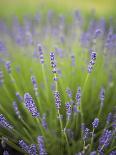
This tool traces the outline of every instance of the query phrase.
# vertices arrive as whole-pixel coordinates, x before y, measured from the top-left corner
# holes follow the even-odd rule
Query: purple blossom
[[[100,139],[99,140],[99,144],[98,151],[101,152],[103,151],[103,149],[108,147],[111,141],[112,137],[112,131],[107,129],[105,129]]]
[[[19,92],[16,92],[16,97],[17,97],[19,102],[22,102],[23,100],[23,99]]]
[[[17,103],[14,101],[13,103],[13,107],[15,112],[19,119],[21,118],[20,111],[19,111]]]
[[[31,80],[35,90],[39,89],[38,88],[36,80],[36,77],[35,76],[31,76]]]
[[[45,149],[44,139],[43,136],[38,136],[37,141],[38,141],[39,149],[39,155],[47,155],[47,153]]]
[[[50,55],[50,59],[51,67],[53,68],[52,72],[55,73],[56,73],[56,64],[55,59],[54,52],[51,52]]]
[[[29,149],[29,154],[32,155],[37,155],[36,146],[35,144],[31,144],[30,148]]]
[[[3,153],[3,155],[9,155],[9,152],[5,150]]]
[[[3,115],[4,114],[0,114],[0,125],[5,128],[8,129],[12,130],[13,128],[13,126],[8,123],[10,122],[7,122],[7,121]]]
[[[71,103],[72,102],[67,102],[65,106],[66,106],[66,111],[68,121],[69,120],[72,112]]]
[[[81,88],[79,87],[77,91],[76,96],[77,105],[80,106],[81,94]]]
[[[3,77],[3,73],[4,72],[0,71],[0,85],[3,84],[3,80],[4,82]]]
[[[28,153],[29,153],[30,149],[29,145],[25,142],[23,141],[25,140],[19,140],[19,144],[22,149]]]
[[[43,50],[41,44],[39,44],[37,45],[39,54],[40,62],[42,65],[44,63],[44,59]]]
[[[11,74],[11,62],[10,61],[6,61],[5,66],[9,74],[10,72]]]
[[[89,130],[90,131],[88,128],[85,128],[83,132],[83,139],[84,141],[88,139],[90,134]]]
[[[93,126],[93,128],[97,128],[99,123],[99,119],[97,118],[95,118],[92,124]]]
[[[97,155],[97,153],[98,152],[94,151],[89,154],[91,155]]]
[[[68,88],[66,88],[66,92],[69,98],[72,98],[72,93],[70,89]]]
[[[111,152],[110,153],[109,155],[116,155],[116,150],[114,150]]]
[[[106,123],[109,124],[111,122],[112,118],[112,113],[109,113],[107,117]]]
[[[43,114],[42,119],[42,125],[46,130],[48,128],[46,120],[46,114]]]
[[[30,94],[29,93],[25,93],[24,96],[24,102],[26,107],[32,115],[34,117],[39,117],[40,115],[34,102]]]
[[[91,52],[91,60],[96,60],[96,52]]]
[[[105,92],[104,88],[101,88],[100,95],[100,100],[102,104],[104,101]]]
[[[58,91],[54,91],[54,95],[56,107],[58,109],[60,109],[61,104],[60,95]]]

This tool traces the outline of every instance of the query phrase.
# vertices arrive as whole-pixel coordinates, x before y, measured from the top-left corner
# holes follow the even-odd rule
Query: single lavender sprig
[[[37,139],[39,147],[39,155],[47,155],[47,153],[45,147],[44,140],[43,136],[38,136]]]
[[[99,119],[97,118],[95,118],[92,124],[93,125],[93,129],[97,128],[99,123]]]
[[[22,149],[28,153],[29,153],[30,149],[29,145],[25,142],[23,141],[25,140],[19,140],[19,145]]]
[[[91,153],[90,151],[90,155],[97,155],[97,152],[96,151],[92,151]]]
[[[71,115],[72,111],[72,107],[70,106],[72,106],[71,102],[67,102],[65,106],[66,106],[66,108],[67,120],[70,120]]]
[[[15,112],[19,119],[21,118],[20,111],[19,111],[17,103],[14,101],[13,103],[13,107]]]
[[[50,59],[51,67],[53,68],[52,72],[55,74],[57,72],[56,69],[56,64],[55,59],[54,52],[51,52],[50,55]]]
[[[3,155],[9,155],[9,152],[5,150],[3,153]]]
[[[0,113],[0,125],[5,128],[11,130],[13,129],[13,126],[9,124],[9,123],[5,118],[2,113],[1,115]]]
[[[83,140],[85,141],[89,138],[90,134],[90,129],[86,128],[85,128],[83,132]]]
[[[116,150],[113,150],[113,151],[108,154],[110,155],[116,155]]]
[[[23,98],[18,91],[17,93],[16,91],[16,97],[17,97],[19,102],[23,102]]]
[[[48,129],[48,126],[46,120],[46,114],[43,114],[42,119],[42,126],[46,129]]]
[[[30,94],[29,93],[25,93],[24,96],[24,102],[26,107],[32,115],[34,117],[39,117],[40,115],[34,102]]]
[[[101,88],[100,95],[101,106],[103,107],[104,100],[105,96],[105,92],[104,88]]]
[[[44,64],[44,59],[43,50],[41,44],[39,44],[37,45],[39,54],[40,62],[42,64]]]
[[[71,88],[66,88],[66,92],[69,98],[72,98],[72,93],[70,89]]]
[[[92,51],[91,53],[91,57],[88,67],[88,73],[91,73],[94,65],[95,64],[96,56],[96,52]]]
[[[54,91],[54,95],[56,107],[57,110],[59,110],[61,106],[61,103],[59,91]]]
[[[4,78],[3,73],[4,72],[0,71],[0,85],[3,84],[4,79],[2,78]]]
[[[36,145],[35,144],[31,144],[30,148],[29,149],[29,154],[32,155],[37,155]]]
[[[112,113],[109,113],[107,117],[106,123],[108,124],[106,125],[109,125],[112,119]]]
[[[77,91],[76,96],[77,106],[80,106],[81,98],[81,87],[79,87]]]
[[[35,91],[37,91],[38,87],[37,83],[36,78],[35,76],[31,76],[31,80]]]
[[[107,129],[104,129],[104,131],[100,139],[99,140],[98,152],[100,153],[103,152],[104,148],[107,148],[109,145],[111,141],[112,137],[112,131]]]
[[[10,61],[6,61],[5,64],[6,70],[9,72],[7,73],[11,73],[11,62]]]
[[[90,147],[90,151],[91,151],[93,143],[94,137],[94,132],[97,127],[98,127],[99,123],[99,119],[97,118],[96,117],[92,123],[93,128],[91,141]]]

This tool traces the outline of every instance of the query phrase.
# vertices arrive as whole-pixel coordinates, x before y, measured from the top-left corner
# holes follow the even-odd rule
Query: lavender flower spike
[[[20,111],[19,111],[17,103],[14,101],[13,103],[13,107],[15,112],[19,119],[21,118]]]
[[[112,131],[107,129],[105,129],[103,135],[102,136],[99,140],[99,145],[98,149],[99,153],[103,151],[104,148],[108,147],[109,143],[110,144],[112,137]]]
[[[95,118],[92,124],[93,126],[93,128],[97,128],[99,123],[99,119],[97,118]]]
[[[67,113],[66,111],[67,115],[67,119],[69,120],[72,112],[71,103],[69,102],[66,103],[66,107]]]
[[[10,122],[7,122],[7,121],[3,115],[4,114],[0,114],[0,125],[5,128],[8,129],[12,130],[13,128],[13,126],[8,123]]]
[[[38,136],[37,141],[38,141],[39,149],[39,155],[47,155],[47,153],[45,149],[44,141],[43,136]]]
[[[28,153],[29,153],[29,148],[30,148],[28,144],[25,144],[27,143],[22,140],[19,140],[19,144],[22,149]]]
[[[6,70],[7,68],[8,73],[11,73],[11,62],[9,61],[8,60],[5,64]]]
[[[29,93],[25,93],[24,96],[24,102],[26,107],[31,113],[33,117],[39,117],[40,115],[34,102],[30,94]]]
[[[29,154],[32,155],[36,155],[37,151],[36,150],[36,145],[35,144],[31,144],[30,148],[29,149]]]
[[[36,45],[38,46],[39,56],[41,65],[42,64],[44,64],[44,57],[42,48],[41,44]]]
[[[31,80],[35,91],[36,90],[38,89],[38,88],[35,76],[31,76]]]
[[[8,151],[4,151],[3,154],[4,155],[9,155]]]
[[[54,95],[56,107],[59,111],[61,104],[60,95],[58,91],[54,91]]]

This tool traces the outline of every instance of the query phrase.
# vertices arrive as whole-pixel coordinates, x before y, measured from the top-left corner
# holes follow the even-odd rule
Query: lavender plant
[[[24,18],[21,24],[16,17],[14,19],[11,27],[8,27],[4,22],[4,27],[1,20],[0,25],[0,95],[0,135],[1,145],[3,149],[2,153],[3,155],[14,154],[7,150],[8,145],[21,154],[38,155],[90,155],[115,154],[116,150],[115,142],[116,126],[115,98],[116,90],[115,84],[116,78],[115,66],[116,54],[116,35],[114,34],[112,25],[108,28],[101,19],[99,20],[90,20],[90,23],[86,29],[83,28],[86,23],[78,11],[72,17],[72,21],[68,23],[64,15],[57,17],[53,12],[49,12],[46,21],[43,22],[39,14],[39,22],[37,22],[37,16],[32,18],[26,17]]]

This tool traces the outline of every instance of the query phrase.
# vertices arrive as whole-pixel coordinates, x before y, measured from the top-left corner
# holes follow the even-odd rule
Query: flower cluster
[[[38,139],[39,151],[39,155],[47,155],[47,153],[45,149],[44,141],[43,136],[38,136],[37,141]]]
[[[54,96],[55,100],[56,108],[59,110],[61,106],[61,103],[59,91],[54,91]]]
[[[0,113],[0,125],[5,128],[8,129],[12,130],[13,128],[13,126],[9,124],[9,123],[5,118],[2,113],[1,115]]]
[[[96,56],[96,52],[92,51],[91,54],[91,59],[88,66],[88,73],[91,73],[93,68],[94,63],[95,65]]]
[[[42,64],[44,64],[44,57],[42,48],[41,44],[39,44],[37,45],[39,54],[40,62]]]
[[[30,111],[33,117],[39,117],[39,115],[40,115],[34,102],[30,94],[29,93],[25,93],[24,96],[24,100],[26,108]]]

